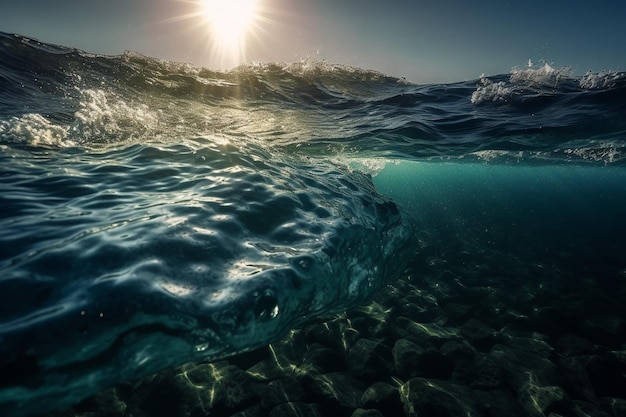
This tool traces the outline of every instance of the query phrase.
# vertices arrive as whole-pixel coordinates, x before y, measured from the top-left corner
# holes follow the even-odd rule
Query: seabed
[[[498,262],[445,262],[434,253],[426,253],[411,266],[421,274],[412,272],[385,289],[369,305],[315,321],[291,331],[281,340],[263,348],[213,363],[194,363],[163,372],[140,381],[109,389],[54,417],[235,416],[239,417],[278,416],[386,416],[626,416],[626,408],[626,276],[624,271],[609,280],[600,281],[557,269],[554,265],[522,263],[496,266]]]

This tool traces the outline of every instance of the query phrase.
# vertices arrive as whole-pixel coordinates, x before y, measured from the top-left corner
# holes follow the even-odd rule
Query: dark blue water
[[[625,275],[626,223],[626,74],[614,72],[574,75],[546,65],[455,84],[420,86],[375,72],[320,62],[243,66],[226,73],[156,60],[132,53],[114,57],[93,55],[8,34],[0,34],[0,414],[17,416],[63,408],[103,388],[193,360],[214,360],[265,345],[309,318],[361,304],[421,262],[445,268],[444,262],[475,263],[477,275],[488,258],[499,264],[500,276],[513,288],[526,278],[528,269],[558,266],[560,271],[583,272],[608,283]]]

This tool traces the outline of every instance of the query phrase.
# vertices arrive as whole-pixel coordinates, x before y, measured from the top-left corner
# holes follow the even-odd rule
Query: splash
[[[543,65],[537,68],[532,67],[521,69],[516,67],[512,69],[509,81],[514,84],[525,87],[544,88],[557,88],[563,81],[572,79],[571,70],[569,67],[555,68],[545,62]]]

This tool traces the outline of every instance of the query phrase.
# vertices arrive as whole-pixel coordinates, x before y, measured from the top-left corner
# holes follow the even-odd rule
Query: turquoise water
[[[503,264],[516,258],[518,262],[532,264],[556,264],[562,269],[576,272],[591,271],[600,279],[615,279],[615,274],[622,270],[626,228],[621,220],[626,202],[626,170],[617,167],[548,165],[532,166],[521,164],[510,165],[444,162],[403,161],[386,165],[374,179],[377,189],[398,203],[426,244],[438,243],[467,253],[494,252],[506,260]]]

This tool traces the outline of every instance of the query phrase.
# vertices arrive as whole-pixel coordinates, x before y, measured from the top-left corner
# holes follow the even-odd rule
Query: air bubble
[[[259,319],[264,320],[272,319],[277,317],[279,313],[279,309],[277,299],[273,290],[271,289],[267,289],[261,292],[255,291],[252,296],[256,297],[255,304],[255,314]]]

